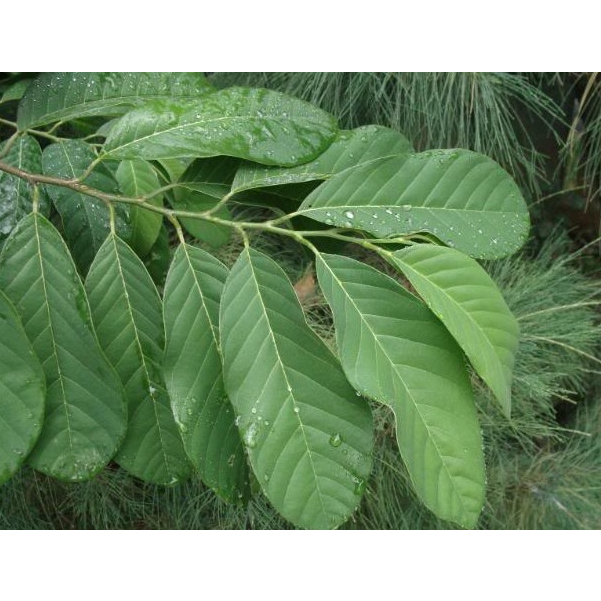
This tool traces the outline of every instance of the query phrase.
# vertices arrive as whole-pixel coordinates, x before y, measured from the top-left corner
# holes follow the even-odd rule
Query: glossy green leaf
[[[160,187],[158,177],[151,164],[145,161],[139,160],[135,161],[122,161],[116,171],[116,178],[121,192],[126,196],[138,198],[151,194]],[[148,253],[158,238],[164,216],[143,207],[132,205],[129,210],[129,218],[131,230],[128,242],[138,255],[143,256]],[[149,203],[158,207],[163,207],[163,195],[159,194],[150,198]]]
[[[381,159],[337,175],[325,182],[304,200],[301,206],[302,214],[312,218],[335,226],[361,229],[377,237],[390,237],[428,231],[444,243],[477,258],[499,258],[515,252],[525,242],[529,229],[529,216],[527,207],[515,182],[497,163],[485,156],[466,150],[440,150]]]
[[[110,231],[109,209],[103,201],[64,187],[48,185],[47,190],[56,208],[61,216],[66,236],[74,258],[81,273],[85,274],[94,258]],[[82,175],[96,157],[92,147],[83,141],[75,140],[69,140],[52,144],[44,148],[42,160],[44,174],[64,179],[73,179]],[[103,192],[118,193],[117,184],[109,170],[100,164],[86,179],[84,183]],[[129,238],[129,208],[123,204],[116,204],[115,208],[116,214],[116,230],[122,237]]]
[[[94,260],[86,280],[86,285],[94,322],[100,342],[108,358],[118,373],[125,390],[129,411],[129,422],[126,437],[114,459],[124,468],[134,475],[148,482],[159,484],[174,484],[188,478],[190,470],[180,435],[172,413],[162,374],[164,339],[161,301],[152,280],[135,252],[123,241],[111,234],[106,240]]]
[[[22,178],[0,171],[0,239],[8,236],[17,223],[33,210],[33,186]],[[24,135],[14,142],[6,156],[2,160],[9,165],[31,173],[40,173],[42,169],[42,151],[36,139],[28,135]],[[38,211],[45,215],[49,214],[50,204],[46,195],[40,188],[38,200]],[[0,151],[5,147],[6,141],[0,145]]]
[[[43,429],[28,461],[34,468],[60,479],[77,481],[90,478],[103,468],[113,456],[125,433],[126,423],[126,410],[121,383],[100,348],[94,332],[88,303],[85,292],[67,248],[54,226],[41,215],[31,214],[19,223],[7,241],[0,257],[0,286],[17,309],[28,337],[43,367],[47,386],[46,407]]]
[[[183,243],[177,249],[166,280],[164,296],[164,313],[166,344],[163,370],[174,416],[179,427],[187,454],[204,482],[226,500],[236,502],[249,496],[249,474],[242,442],[235,421],[234,410],[225,393],[219,344],[219,303],[228,272],[226,267],[211,255],[200,249]]]
[[[208,210],[215,206],[230,190],[232,180],[239,165],[239,160],[228,157],[216,157],[196,160],[184,171],[179,180],[180,186],[174,190],[172,204],[174,209],[182,211],[200,212]],[[218,247],[228,242],[232,229],[222,225],[191,218],[180,218],[181,225],[194,237],[207,243],[213,247]],[[223,206],[213,214],[221,219],[232,220],[232,215],[227,207]]]
[[[401,134],[388,128],[376,125],[368,125],[349,131],[340,131],[331,145],[317,158],[306,164],[290,168],[273,167],[267,168],[251,164],[242,165],[237,173],[232,186],[234,192],[257,188],[294,184],[318,180],[325,180],[340,172],[363,165],[384,157],[402,155],[413,152],[412,144]]]
[[[224,155],[242,158],[268,165],[294,166],[313,159],[329,146],[336,133],[336,122],[330,115],[308,103],[275,91],[246,88],[230,88],[205,96],[196,102],[184,102],[177,100],[155,101],[125,115],[111,130],[105,144],[105,149],[111,157],[127,159],[155,159],[185,157],[204,157]]]
[[[71,73],[62,73],[46,73],[37,78],[30,87],[19,105],[18,122],[20,129],[36,127],[57,121],[67,121],[84,117],[121,115],[132,108],[143,105],[147,102],[161,98],[195,99],[214,90],[201,73],[127,73],[121,72],[91,73],[87,72]]]
[[[519,329],[517,321],[509,309],[495,283],[475,260],[456,250],[433,245],[416,245],[394,253],[391,258],[408,279],[433,312],[437,315],[462,348],[477,372],[493,391],[505,414],[509,417],[511,409],[511,384],[513,367],[518,344]]]
[[[342,365],[349,382],[363,394],[391,407],[395,414],[399,449],[416,491],[424,503],[439,517],[470,528],[475,525],[483,505],[485,481],[482,441],[473,396],[461,351],[450,335],[430,311],[398,283],[375,269],[352,259],[340,256],[323,254],[318,256],[317,271],[320,286],[333,311],[337,344]]]
[[[40,433],[43,421],[45,402],[45,377],[40,363],[34,352],[15,309],[7,297],[0,290],[0,485],[7,481],[18,469],[32,449]]]
[[[237,413],[240,427],[253,470],[263,491],[277,510],[296,526],[308,528],[333,528],[344,522],[358,505],[371,469],[372,431],[373,427],[369,407],[348,384],[336,359],[307,324],[292,285],[282,270],[272,259],[253,249],[245,249],[228,275],[222,298],[220,324],[225,387]]]

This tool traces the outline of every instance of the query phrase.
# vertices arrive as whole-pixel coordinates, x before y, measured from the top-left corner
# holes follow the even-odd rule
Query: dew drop
[[[403,206],[402,204],[402,209],[406,211],[407,211],[411,210],[412,206],[408,204],[404,204]]]
[[[294,412],[298,414],[300,412],[300,408],[297,406],[294,407]]]
[[[366,484],[365,480],[361,479],[356,479],[355,482],[354,494],[358,496],[363,495],[363,492],[364,494],[366,488]]]
[[[336,433],[331,436],[329,440],[329,444],[334,447],[338,447],[340,446],[342,442],[342,438],[340,434]]]
[[[355,216],[353,212],[351,211],[347,211],[343,214],[349,219],[353,219]]]

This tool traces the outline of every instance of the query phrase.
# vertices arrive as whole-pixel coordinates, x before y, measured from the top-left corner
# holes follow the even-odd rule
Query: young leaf
[[[94,257],[110,232],[109,212],[108,207],[100,200],[74,191],[66,187],[48,186],[47,190],[61,216],[67,239],[80,272],[85,275]],[[51,144],[44,149],[42,160],[44,174],[65,179],[73,179],[82,175],[96,157],[91,145],[79,140],[70,140]],[[84,182],[91,187],[109,193],[117,193],[117,185],[111,173],[103,165],[99,165]],[[129,237],[129,207],[120,203],[116,208],[118,234]]]
[[[18,222],[33,210],[33,187],[26,180],[0,170],[0,239],[8,236]],[[42,168],[42,151],[36,139],[28,135],[24,135],[15,141],[3,161],[12,166],[31,173],[40,173]],[[38,211],[45,215],[49,214],[50,204],[46,195],[40,188]],[[0,145],[0,150],[5,147],[5,142]]]
[[[414,151],[411,144],[402,134],[388,128],[376,125],[368,125],[353,130],[339,132],[333,143],[317,158],[306,164],[286,169],[279,167],[266,168],[251,164],[242,165],[236,174],[232,187],[233,192],[239,192],[250,189],[300,183],[318,180],[325,180],[340,172],[363,165],[384,157],[408,154]]]
[[[357,506],[370,473],[373,427],[369,407],[348,384],[337,361],[324,344],[308,326],[293,288],[283,271],[273,260],[253,249],[246,249],[238,259],[226,281],[222,299],[220,325],[226,390],[235,408],[252,467],[264,492],[276,509],[296,526],[307,528],[333,528],[344,522]]]
[[[360,262],[341,256],[322,254],[317,258],[317,270],[320,286],[333,311],[337,343],[343,368],[351,384],[363,394],[391,407],[395,414],[399,449],[417,493],[426,505],[439,517],[470,528],[475,525],[483,505],[485,481],[482,441],[472,393],[461,351],[452,338],[426,307],[391,278]]]
[[[393,253],[391,258],[461,346],[477,372],[493,391],[505,414],[509,417],[511,408],[511,385],[513,365],[518,344],[519,327],[517,321],[511,313],[495,283],[475,260],[456,250],[433,245],[416,245]]]
[[[122,161],[119,165],[115,174],[120,190],[124,195],[137,198],[152,193],[160,187],[157,175],[153,168],[148,162],[138,160],[134,161]],[[144,256],[149,252],[158,237],[161,227],[163,216],[143,207],[132,205],[129,210],[129,217],[131,229],[129,243],[139,256]],[[163,198],[160,194],[150,198],[149,203],[158,207],[163,207]]]
[[[196,247],[181,244],[176,251],[165,283],[164,312],[166,343],[163,371],[175,419],[179,427],[187,454],[204,482],[226,500],[236,502],[249,496],[249,474],[242,442],[236,425],[234,411],[225,394],[218,337],[219,304],[228,269],[211,255]]]
[[[230,190],[232,180],[241,161],[228,157],[215,157],[204,159],[197,159],[188,167],[179,179],[180,187],[174,190],[172,205],[176,210],[198,212],[205,211],[215,206]],[[181,224],[192,236],[207,243],[213,247],[220,247],[230,239],[231,228],[218,224],[191,218],[180,218]],[[225,219],[233,219],[229,210],[225,205],[216,212],[215,216]]]
[[[262,89],[230,88],[213,93],[193,102],[185,102],[177,99],[151,102],[139,109],[127,113],[111,130],[105,144],[105,150],[112,158],[133,159],[158,159],[184,157],[206,157],[224,155],[242,158],[268,165],[294,166],[313,159],[329,146],[336,133],[336,123],[333,117],[312,105],[281,93]]]
[[[42,367],[33,350],[14,307],[7,297],[0,290],[0,485],[9,479],[18,469],[32,449],[40,433],[44,414],[45,398],[45,381]]]
[[[201,73],[96,73],[80,72],[78,73],[46,73],[37,78],[28,89],[19,106],[17,122],[21,130],[33,127],[37,127],[57,121],[67,121],[84,117],[121,115],[133,107],[142,106],[146,102],[162,98],[195,99],[214,90]]]
[[[161,302],[156,288],[139,258],[125,242],[112,234],[106,240],[93,262],[86,280],[86,288],[98,337],[106,355],[117,371],[124,387],[129,410],[129,423],[126,437],[114,459],[124,468],[134,475],[148,482],[159,484],[174,484],[187,478],[191,471],[170,406],[161,371],[164,341]]]
[[[67,480],[82,480],[90,478],[105,466],[113,456],[125,433],[126,411],[121,384],[100,348],[94,332],[87,299],[69,252],[60,235],[51,223],[38,214],[30,214],[19,223],[7,241],[0,257],[0,286],[18,310],[28,337],[43,367],[47,386],[45,418],[41,434],[28,460],[34,468],[57,478]]]
[[[489,158],[467,150],[438,150],[416,154],[386,158],[344,172],[325,182],[305,199],[301,207],[302,214],[316,220],[340,227],[361,229],[377,237],[391,237],[419,232],[427,232],[436,236],[444,243],[477,258],[498,258],[514,253],[524,242],[529,232],[529,216],[527,207],[515,182],[499,165]]]

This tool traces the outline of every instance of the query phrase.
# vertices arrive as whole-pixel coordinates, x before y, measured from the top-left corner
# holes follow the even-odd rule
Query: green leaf
[[[132,474],[148,482],[159,484],[174,484],[187,478],[191,471],[171,409],[161,370],[163,357],[164,337],[161,301],[155,286],[139,258],[125,242],[111,234],[106,240],[94,260],[86,280],[86,288],[98,337],[106,355],[117,371],[125,390],[129,411],[129,422],[126,436],[115,459],[124,468]]]
[[[238,415],[239,424],[254,472],[264,493],[279,512],[296,526],[307,528],[333,528],[344,522],[357,506],[370,474],[373,428],[369,407],[348,384],[336,359],[307,324],[292,285],[282,270],[272,259],[253,249],[246,249],[238,259],[226,281],[222,299],[220,325],[226,390]]]
[[[437,315],[462,348],[477,372],[493,391],[505,414],[509,417],[511,409],[511,384],[513,367],[518,344],[519,329],[517,321],[509,309],[495,283],[476,261],[456,250],[432,245],[416,245],[394,253],[390,257],[408,279],[433,312]]]
[[[19,223],[7,241],[0,256],[0,286],[17,309],[28,337],[43,367],[47,386],[45,418],[41,434],[28,461],[36,469],[60,479],[77,481],[90,478],[103,468],[113,456],[125,433],[126,411],[121,384],[100,348],[94,332],[86,295],[67,248],[54,226],[42,216],[32,213]]]
[[[33,210],[33,186],[22,178],[0,171],[0,239],[8,236],[18,222]],[[31,173],[40,173],[42,169],[42,151],[36,139],[28,135],[24,135],[15,141],[3,161],[9,165]],[[47,195],[40,190],[38,211],[45,215],[49,215],[50,205]],[[6,141],[0,145],[0,151],[5,147]]]
[[[224,155],[242,158],[268,165],[294,166],[313,159],[329,146],[337,132],[334,117],[310,104],[278,92],[261,89],[230,88],[213,93],[193,102],[174,100],[154,101],[139,109],[129,112],[111,130],[105,144],[105,151],[114,158],[133,159],[139,158],[154,159],[185,157],[204,157]]]
[[[499,165],[489,158],[467,150],[438,150],[416,154],[381,159],[337,175],[325,182],[305,199],[301,207],[302,214],[322,222],[341,227],[361,229],[377,237],[390,237],[428,231],[444,243],[477,258],[499,258],[515,252],[525,242],[529,229],[529,216],[527,207],[515,182]]]
[[[2,103],[14,100],[19,100],[22,98],[33,79],[21,79],[13,84],[9,87],[5,91],[0,99],[0,103]]]
[[[316,159],[303,165],[286,169],[279,167],[266,168],[251,164],[243,165],[237,173],[232,186],[232,191],[237,193],[244,190],[265,187],[294,184],[318,180],[325,180],[340,172],[363,165],[384,157],[402,155],[413,152],[411,144],[403,135],[388,128],[376,125],[370,125],[357,128],[351,131],[340,131],[332,144]]]
[[[239,165],[239,160],[228,157],[216,157],[196,160],[185,170],[179,180],[180,186],[174,190],[172,205],[174,209],[182,211],[201,212],[213,208],[230,190],[232,180]],[[181,225],[194,237],[207,243],[213,247],[218,247],[228,242],[231,232],[231,228],[218,224],[191,218],[180,218]],[[224,206],[215,212],[214,216],[228,220],[233,220],[228,207]]]
[[[121,192],[126,196],[138,198],[152,193],[160,187],[158,177],[151,164],[145,161],[122,161],[116,171],[116,178]],[[129,216],[131,231],[128,244],[142,257],[148,253],[158,238],[163,219],[162,214],[153,212],[143,207],[132,205],[129,210]],[[163,195],[159,194],[151,198],[148,202],[154,206],[163,207]]]
[[[214,91],[201,73],[85,73],[64,73],[46,73],[37,78],[28,89],[19,106],[17,121],[20,129],[36,127],[58,121],[67,121],[82,117],[122,115],[133,107],[139,107],[150,101],[162,98],[195,99],[201,95]]]
[[[426,505],[440,518],[468,527],[475,526],[483,505],[485,478],[481,436],[473,396],[461,351],[447,331],[427,308],[395,281],[380,272],[357,261],[340,256],[323,254],[317,257],[317,272],[320,286],[333,311],[337,343],[343,368],[351,384],[363,394],[391,407],[395,414],[399,449],[417,493]]]
[[[47,190],[61,216],[68,243],[81,274],[86,273],[91,263],[110,231],[109,209],[103,201],[65,187],[49,185]],[[87,143],[77,140],[68,140],[63,142],[51,144],[44,149],[42,159],[43,170],[45,175],[66,179],[73,179],[81,176],[96,158],[93,148]],[[107,193],[117,193],[117,184],[109,170],[102,164],[97,166],[85,181],[86,185]],[[129,238],[129,207],[118,203],[115,207],[116,215],[116,230],[122,237]]]
[[[166,345],[163,370],[174,416],[179,427],[187,454],[204,482],[226,500],[236,502],[249,496],[249,476],[243,445],[236,425],[234,411],[224,391],[221,357],[219,352],[218,327],[220,298],[228,272],[227,268],[211,255],[196,247],[182,244],[177,249],[166,280],[164,298],[164,315],[166,335]]]
[[[41,431],[45,404],[45,380],[41,365],[33,350],[14,307],[0,289],[0,485],[7,481],[18,469],[32,449]]]

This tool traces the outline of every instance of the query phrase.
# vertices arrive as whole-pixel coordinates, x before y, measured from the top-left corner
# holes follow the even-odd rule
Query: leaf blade
[[[158,177],[150,164],[145,161],[122,161],[119,165],[115,174],[117,182],[122,193],[126,196],[137,198],[151,194],[160,187]],[[163,216],[143,207],[132,205],[129,210],[129,218],[131,229],[131,233],[129,237],[129,243],[140,256],[146,255],[150,250],[158,238],[163,220]],[[148,201],[152,206],[163,207],[163,195],[159,194],[154,196]]]
[[[333,117],[309,104],[278,92],[248,88],[230,88],[207,95],[197,102],[186,103],[165,101],[148,103],[145,107],[126,114],[110,131],[105,144],[105,152],[111,157],[125,159],[143,158],[147,160],[186,157],[207,157],[225,155],[254,161],[269,165],[294,165],[311,160],[326,148],[334,138],[336,127]]]
[[[226,500],[235,503],[250,496],[248,468],[233,409],[225,394],[218,336],[219,305],[223,288],[228,272],[227,268],[211,255],[196,247],[181,244],[176,251],[165,283],[164,312],[166,343],[163,371],[173,411],[188,456],[205,483]]]
[[[220,321],[225,386],[240,419],[240,427],[252,467],[264,492],[278,511],[295,525],[307,528],[333,528],[348,518],[358,503],[371,468],[372,422],[369,407],[358,397],[345,379],[335,358],[308,326],[289,280],[273,260],[253,249],[245,249],[228,276],[223,294]]]
[[[68,242],[80,272],[85,275],[91,263],[110,231],[109,210],[105,203],[98,199],[64,187],[47,185],[48,193],[61,217]],[[97,157],[90,145],[79,140],[68,140],[63,142],[51,144],[44,149],[42,157],[43,174],[64,179],[75,179],[82,175]],[[101,165],[87,177],[85,183],[96,189],[109,193],[116,193],[116,183],[111,173]],[[116,223],[117,231],[126,238],[129,234],[129,208],[119,203],[115,208],[117,218]]]
[[[345,172],[328,180],[307,197],[301,206],[301,214],[323,222],[341,227],[357,227],[377,237],[390,237],[425,232],[435,235],[443,242],[476,258],[498,259],[518,250],[525,242],[529,229],[529,216],[527,207],[515,182],[501,167],[489,158],[470,151],[457,149],[433,151],[382,159]]]
[[[161,372],[164,340],[161,302],[155,287],[139,258],[129,246],[112,233],[106,240],[95,258],[86,280],[86,287],[99,340],[109,360],[115,368],[123,384],[128,404],[129,422],[125,438],[115,458],[122,467],[142,480],[157,484],[174,484],[187,478],[190,472],[180,435],[174,420]]]
[[[493,391],[504,413],[509,417],[511,409],[511,389],[512,371],[518,344],[519,326],[493,281],[476,261],[456,250],[432,245],[420,245],[393,252],[391,258],[450,332],[466,354],[477,372]]]
[[[90,478],[106,465],[114,454],[125,433],[126,421],[125,406],[120,382],[101,350],[94,332],[86,295],[67,248],[56,229],[43,216],[31,214],[22,220],[6,243],[0,256],[0,286],[19,311],[25,330],[44,369],[47,386],[45,421],[39,438],[29,458],[29,463],[36,469],[60,479],[77,481]]]
[[[57,121],[68,121],[78,118],[94,116],[113,116],[123,114],[129,109],[143,104],[154,99],[175,96],[181,98],[195,98],[213,90],[202,74],[170,73],[106,73],[46,73],[37,78],[28,88],[19,106],[17,122],[21,130],[48,124]]]
[[[258,188],[294,184],[327,179],[338,173],[369,163],[377,158],[407,154],[414,151],[411,144],[402,134],[383,126],[371,125],[357,128],[351,131],[340,131],[331,145],[317,158],[310,162],[296,167],[288,168],[273,167],[269,168],[261,168],[255,165],[242,165],[238,171],[232,185],[232,193]]]
[[[420,498],[438,517],[470,527],[475,525],[483,504],[485,479],[481,437],[471,389],[460,351],[450,336],[425,307],[397,283],[378,271],[359,262],[342,256],[319,254],[317,262],[318,281],[333,311],[337,343],[343,368],[350,383],[364,394],[391,407],[395,413],[398,445],[412,482]]]
[[[33,202],[34,190],[33,186],[21,178],[2,171],[0,175],[0,240],[8,236],[19,221],[33,210]],[[28,135],[24,135],[17,140],[3,159],[7,164],[30,173],[40,173],[42,169],[42,151],[36,139]],[[50,213],[50,204],[46,194],[40,190],[38,201],[38,211],[46,216]],[[0,150],[5,146],[5,142],[0,145]]]
[[[44,415],[46,386],[42,367],[30,344],[17,313],[11,302],[0,289],[0,485],[7,481],[19,468],[31,451],[40,434]]]

